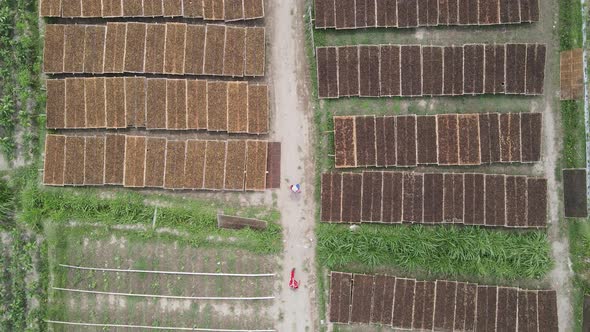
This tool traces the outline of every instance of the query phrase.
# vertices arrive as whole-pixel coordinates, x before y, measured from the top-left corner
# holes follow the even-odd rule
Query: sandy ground
[[[281,187],[277,194],[278,207],[281,213],[284,239],[284,254],[281,271],[283,278],[279,294],[280,320],[275,326],[278,331],[314,331],[315,317],[315,273],[314,259],[315,255],[314,222],[315,205],[313,191],[314,181],[312,109],[309,103],[308,72],[305,55],[304,10],[304,0],[292,0],[290,1],[267,1],[266,13],[267,41],[270,56],[267,76],[271,87],[272,112],[271,125],[271,139],[282,142],[281,171],[282,178]],[[296,268],[296,278],[301,281],[299,290],[293,291],[288,286],[288,279],[291,268]],[[301,183],[303,190],[301,194],[293,194],[288,190],[291,183]]]

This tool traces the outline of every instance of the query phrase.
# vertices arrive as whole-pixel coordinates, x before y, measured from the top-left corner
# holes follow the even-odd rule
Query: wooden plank
[[[459,165],[477,165],[481,164],[479,128],[479,118],[477,114],[462,114],[458,115],[459,149]]]
[[[228,141],[227,144],[226,171],[225,169],[225,190],[236,190],[243,191],[244,189],[245,172],[246,152],[246,141]]]
[[[85,166],[84,159],[85,141],[84,137],[76,136],[67,136],[65,139],[65,156],[64,179],[64,185],[72,185],[76,186],[84,184],[84,174]]]
[[[527,181],[527,227],[547,227],[547,214],[548,210],[547,205],[547,179],[537,179],[529,178]]]
[[[506,331],[510,330],[514,331],[517,326],[517,308],[518,294],[517,289],[513,288],[498,287],[498,293],[497,300],[498,298],[497,313],[497,329]]]
[[[412,325],[412,317],[414,301],[415,287],[415,279],[406,279],[396,278],[394,306],[392,314],[392,326],[395,328],[406,329],[410,329]]]
[[[166,94],[167,86],[166,79],[161,79],[151,78],[147,80],[147,92],[146,122],[147,129],[166,129],[166,100],[167,92]]]
[[[80,0],[62,0],[62,17],[78,17],[82,16],[82,1]]]
[[[47,95],[46,106],[46,127],[51,129],[60,128],[64,128],[66,119],[65,120],[66,92],[66,81],[61,79],[48,79],[46,82]]]
[[[412,327],[415,330],[433,330],[433,324],[435,304],[435,290],[436,286],[435,282],[417,281],[416,286],[414,306],[414,317]]]
[[[123,15],[122,2],[121,0],[102,0],[102,11],[103,17],[120,17]]]
[[[245,52],[246,52],[244,76],[265,76],[266,53],[265,46],[265,28],[261,27],[249,27],[246,32],[246,44]]]
[[[246,46],[245,42],[246,38],[246,28],[240,27],[229,27],[226,29],[225,40],[225,49],[223,57],[223,75],[226,76],[239,77],[243,76],[245,63],[245,56]]]
[[[119,185],[123,184],[124,175],[125,153],[125,145],[126,139],[124,135],[106,135],[106,146],[105,151],[110,152],[105,154],[105,184]]]
[[[438,151],[437,140],[437,118],[434,116],[419,116],[417,119],[417,164],[437,164],[438,160],[437,151]]]
[[[398,22],[398,27],[402,28],[417,27],[418,25],[418,9],[417,0],[397,0]]]
[[[397,160],[398,166],[415,166],[417,162],[416,139],[417,135],[416,130],[416,116],[412,115],[400,116],[396,118],[397,137],[396,142]]]
[[[222,25],[206,25],[206,31],[204,69],[204,74],[211,75],[222,75],[224,63],[223,59],[225,43],[226,27]]]
[[[263,141],[247,141],[247,149],[246,172],[246,190],[264,190],[266,186],[265,179],[266,181],[267,149],[267,143]]]
[[[400,58],[400,47],[393,45],[382,45],[380,48],[381,52],[380,57],[380,96],[401,96],[401,81]]]
[[[165,170],[164,177],[164,188],[171,189],[184,189],[185,177],[185,163],[187,142],[183,140],[176,141],[168,140],[166,146]]]
[[[443,173],[431,174],[433,173],[428,174],[424,174],[424,200],[423,223],[441,223],[443,220]]]
[[[92,78],[84,78],[84,95],[86,106],[86,128],[106,128],[106,105],[105,82],[105,77],[96,77]]]
[[[125,89],[125,110],[128,126],[139,128],[146,128],[146,79],[143,77],[125,77],[124,81]]]
[[[242,20],[244,19],[244,15],[243,0],[225,0],[224,3],[224,11],[225,21],[233,21]]]
[[[247,114],[248,133],[265,134],[269,132],[269,106],[268,85],[248,85],[248,116]]]
[[[335,28],[335,0],[314,0],[315,28]]]
[[[105,158],[105,137],[103,136],[93,137],[85,137],[84,170],[84,185],[104,185],[105,165],[104,166]]]
[[[373,296],[374,280],[374,276],[371,275],[355,274],[353,278],[353,283],[351,313],[350,322],[369,324],[371,315],[371,304]]]
[[[166,162],[166,138],[151,137],[147,137],[146,144],[146,154],[145,177],[145,187],[155,187],[160,188],[164,187],[164,178]]]
[[[43,71],[47,73],[60,73],[64,72],[64,58],[65,36],[65,26],[56,24],[48,24],[45,28],[44,50],[43,57]]]
[[[422,61],[421,46],[405,46],[401,46],[401,84],[402,90],[401,92],[402,96],[422,96]]]
[[[168,79],[166,82],[166,129],[181,130],[187,129],[187,81],[180,79]]]
[[[187,129],[207,129],[207,123],[208,119],[207,112],[207,81],[199,80],[188,80],[187,85]]]
[[[361,222],[361,212],[362,198],[361,200],[363,175],[359,173],[342,173],[342,203],[341,220],[344,222]],[[332,203],[330,200],[330,207]],[[330,187],[331,189],[331,182]]]
[[[526,44],[506,44],[506,94],[524,94],[525,92],[526,49]]]
[[[105,52],[104,73],[122,73],[124,69],[125,46],[126,30],[127,24],[123,23],[116,23],[108,22],[107,27],[105,47]]]
[[[144,72],[144,65],[146,45],[146,37],[147,25],[144,23],[127,23],[125,49],[125,58],[124,71],[127,72],[140,73]]]
[[[60,17],[62,12],[62,0],[40,0],[39,10],[41,18],[42,17]]]
[[[163,2],[163,15],[166,17],[177,17],[184,16],[183,13],[183,0],[167,0]]]
[[[437,117],[437,130],[438,152],[438,161],[440,165],[457,165],[459,162],[459,135],[458,118],[456,114],[443,115],[439,114]]]
[[[80,73],[84,72],[84,58],[85,48],[84,50],[86,30],[84,25],[65,25],[65,30],[64,62],[64,73]]]
[[[164,73],[171,74],[177,74],[181,75],[185,73],[184,64],[184,59],[186,48],[186,39],[187,25],[182,23],[167,23],[166,26],[165,49],[164,62]]]
[[[164,0],[143,0],[143,12],[145,17],[159,17],[164,15],[163,12]]]
[[[222,215],[218,214],[217,219],[217,224],[219,228],[232,229],[245,229],[247,228],[255,230],[265,230],[267,227],[267,221],[250,218],[246,218],[231,216]]]
[[[385,166],[388,167],[397,165],[396,146],[397,139],[396,134],[396,117],[390,116],[386,116],[388,117],[384,117],[384,124],[385,142],[386,140],[384,155],[385,153]]]
[[[244,8],[244,15],[246,19],[253,19],[260,18],[264,17],[265,13],[264,8],[264,1],[262,0],[244,0],[243,4]]]
[[[583,169],[563,169],[563,184],[564,192],[563,196],[565,213],[565,217],[584,218],[588,215],[587,202],[586,171]]]
[[[86,116],[85,91],[84,79],[78,78],[67,78],[65,81],[65,121],[65,128],[86,128]]]
[[[332,200],[331,200],[333,188],[332,187],[332,173],[323,173],[321,177],[321,214],[320,221],[331,221]]]
[[[228,102],[227,98],[228,88],[226,82],[216,81],[209,81],[207,84],[207,92],[208,96],[207,101],[207,130],[212,131],[227,131],[228,127]]]
[[[249,110],[248,105],[249,104],[248,93],[249,88],[247,82],[230,82],[228,85],[228,133],[254,133],[248,131]],[[252,111],[254,117],[258,118],[260,110],[254,107]]]
[[[267,170],[266,183],[266,189],[279,189],[281,180],[281,142],[269,142],[268,145]]]
[[[104,69],[104,50],[106,39],[106,26],[86,26],[84,46],[85,50],[84,55],[84,72],[91,73],[103,73]]]
[[[123,128],[127,127],[125,109],[125,100],[124,77],[107,77],[105,80],[106,110],[106,128]]]
[[[203,0],[203,15],[205,20],[224,20],[224,0]]]
[[[505,175],[485,175],[485,215],[486,219],[485,224],[489,226],[496,226],[503,227],[506,223],[506,192]]]
[[[62,186],[64,185],[65,155],[65,143],[66,137],[62,135],[47,135],[45,145],[45,158],[44,163],[43,184],[47,185]]]
[[[183,0],[183,12],[185,17],[196,18],[202,18],[203,16],[203,1],[201,0]]]
[[[125,187],[134,187],[141,188],[145,186],[146,139],[144,136],[126,136],[125,151],[125,162],[124,179],[123,183]]]
[[[537,296],[538,294],[538,326],[539,332],[558,331],[557,298],[556,291],[552,290],[539,290]]]
[[[189,189],[202,189],[204,185],[205,162],[206,154],[206,148],[207,142],[198,140],[188,140],[186,150],[187,148],[185,164],[185,177],[184,188]]]
[[[166,24],[148,24],[146,30],[145,60],[145,67],[144,69],[146,73],[164,73],[164,60],[166,37]]]
[[[143,1],[141,0],[124,0],[123,2],[122,0],[123,7],[122,5],[123,11],[123,16],[128,17],[139,17],[143,16]]]
[[[541,133],[542,127],[542,113],[521,113],[521,148],[522,162],[531,162],[540,161],[541,157],[541,141],[542,137]]]

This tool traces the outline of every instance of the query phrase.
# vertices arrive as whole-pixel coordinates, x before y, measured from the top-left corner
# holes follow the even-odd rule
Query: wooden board
[[[167,86],[166,79],[150,79],[147,80],[147,92],[146,124],[147,129],[166,129],[166,98],[167,94],[166,92]]]
[[[125,59],[124,70],[125,72],[140,73],[144,72],[144,65],[146,45],[146,39],[147,25],[144,23],[127,23],[127,27],[125,47]]]
[[[66,25],[65,30],[64,62],[64,68],[63,72],[68,73],[80,73],[84,72],[85,37],[86,33],[85,25]]]
[[[185,168],[186,148],[187,142],[183,140],[177,141],[168,140],[166,146],[165,170],[164,177],[164,187],[168,189],[183,189],[185,181]]]
[[[52,25],[48,24],[45,28],[44,48],[43,59],[43,71],[47,73],[60,73],[64,72],[64,57],[65,35],[65,26],[56,24]]]
[[[65,93],[65,128],[86,128],[86,108],[84,94],[85,96],[85,85],[83,79],[71,78],[67,78],[65,81]]]
[[[126,29],[127,25],[124,23],[116,23],[108,22],[107,26],[105,48],[105,52],[104,73],[122,73],[124,69]]]
[[[46,106],[46,128],[64,128],[66,119],[65,120],[66,90],[66,84],[65,80],[49,79],[46,82],[47,95]]]
[[[105,80],[106,110],[106,126],[109,128],[123,128],[127,127],[125,109],[125,100],[124,77],[107,77]]]
[[[225,170],[225,190],[237,190],[244,191],[246,153],[246,141],[227,141],[227,152]]]
[[[226,151],[227,143],[223,141],[207,141],[205,165],[204,188],[214,190],[220,190],[224,188],[224,184],[226,160]]]
[[[247,155],[246,162],[246,185],[245,183],[246,190],[264,190],[266,186],[266,181],[267,149],[267,143],[264,141],[247,141],[247,146],[246,151]]]
[[[124,135],[106,135],[106,146],[105,150],[110,153],[105,153],[105,184],[122,185],[124,176],[125,150],[125,142],[126,140]]]
[[[84,137],[70,136],[65,137],[65,156],[64,179],[64,185],[68,185],[79,186],[84,184],[84,174],[85,166],[84,161],[85,141]]]
[[[146,143],[146,154],[145,177],[145,187],[155,187],[162,188],[164,185],[164,177],[166,162],[166,138],[148,137]]]
[[[103,73],[104,69],[104,50],[106,39],[106,26],[89,26],[91,25],[85,27],[85,37],[84,46],[85,50],[84,55],[84,72],[91,73]]]
[[[187,128],[192,129],[207,129],[207,82],[202,80],[189,80],[187,83]]]
[[[184,187],[187,189],[201,189],[204,185],[204,179],[206,151],[206,141],[188,140],[186,150],[187,148],[185,164],[185,178]]]
[[[184,62],[185,60],[184,67],[185,74],[202,75],[204,68],[205,34],[206,30],[205,26],[199,25],[188,25],[186,35],[186,44]]]
[[[180,23],[167,23],[166,26],[165,51],[164,60],[164,73],[181,75],[184,74],[184,60],[186,44],[186,39],[187,25]]]
[[[245,53],[246,51],[244,76],[265,76],[265,71],[266,58],[265,55],[265,28],[261,27],[252,27],[247,29],[246,34]]]
[[[584,218],[588,216],[587,207],[586,171],[583,169],[563,169],[563,178],[564,194],[563,194],[565,213],[565,217],[574,218]]]
[[[146,127],[146,88],[147,80],[142,77],[125,77],[124,83],[125,87],[125,111],[127,120],[126,121],[129,126],[140,128]],[[91,112],[90,109],[87,105],[87,113]]]
[[[248,133],[265,134],[269,132],[269,106],[268,89],[267,85],[248,85]]]
[[[166,24],[148,24],[146,29],[145,60],[145,73],[164,73],[164,62],[166,35]],[[191,49],[188,46],[191,45],[188,41],[189,34],[187,34],[187,49]]]
[[[99,136],[97,137],[86,137],[85,140],[84,163],[84,185],[104,185],[105,165],[104,166],[105,158],[105,136]]]
[[[205,52],[204,67],[204,74],[211,75],[222,75],[223,73],[226,27],[221,25],[207,25],[206,30]]]
[[[146,151],[146,137],[138,136],[126,136],[125,151],[125,162],[124,179],[123,183],[125,187],[136,187],[141,188],[145,186],[145,173]]]
[[[228,101],[227,97],[228,91],[228,86],[226,82],[216,81],[209,81],[207,84],[207,92],[208,96],[207,101],[207,129],[210,131],[227,131],[228,127]]]
[[[248,97],[249,87],[247,82],[230,82],[228,85],[228,94],[227,98],[228,102],[228,133],[245,133],[255,133],[248,130],[248,116],[250,111],[248,107],[249,101]],[[256,118],[259,114],[254,111],[260,111],[260,109],[253,108],[253,114]]]
[[[243,76],[245,63],[245,57],[246,46],[245,42],[246,38],[246,28],[238,27],[229,27],[226,29],[225,42],[225,49],[223,57],[223,75],[226,76],[239,77]]]
[[[65,143],[66,137],[61,135],[47,135],[45,145],[45,157],[43,179],[43,185],[64,186],[65,155]]]
[[[173,130],[182,130],[187,129],[187,81],[178,79],[168,79],[166,82],[166,128]]]

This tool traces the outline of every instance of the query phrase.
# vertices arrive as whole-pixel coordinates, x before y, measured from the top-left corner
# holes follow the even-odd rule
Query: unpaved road
[[[314,221],[315,206],[313,193],[314,177],[312,109],[309,103],[308,74],[305,51],[305,25],[303,15],[305,8],[305,0],[291,0],[287,1],[266,1],[267,47],[271,50],[267,75],[271,89],[272,110],[271,125],[271,140],[282,142],[281,169],[281,188],[277,193],[278,207],[281,213],[284,241],[284,252],[278,307],[280,320],[276,324],[277,331],[314,331],[315,317],[315,269],[314,260],[315,254]],[[294,291],[288,287],[289,274],[292,268],[296,268],[296,278],[301,282],[299,290]],[[301,194],[293,194],[288,190],[291,183],[301,183],[303,190]]]

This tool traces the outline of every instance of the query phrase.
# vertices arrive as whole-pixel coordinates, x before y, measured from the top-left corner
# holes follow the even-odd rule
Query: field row
[[[109,73],[143,73],[185,75],[203,75],[241,77],[246,76],[264,76],[265,68],[265,27],[240,27],[220,25],[198,25],[179,23],[170,23],[162,24],[133,22],[135,23],[108,23],[104,25],[47,25],[45,35],[44,60],[44,72],[49,73],[90,73],[94,74]]]
[[[263,0],[113,0],[40,0],[40,16],[45,17],[91,18],[102,17],[106,18],[117,17],[173,17],[202,18],[206,20],[219,20],[232,21],[256,19],[264,17],[264,5]]]
[[[371,275],[331,272],[329,321],[337,323],[355,323],[388,325],[394,328],[427,331],[514,331],[527,331],[550,332],[558,331],[557,296],[554,290],[525,290],[520,288],[488,286],[471,283],[441,280],[433,281],[425,281],[381,275]]]
[[[401,116],[334,116],[335,164],[337,168],[370,167],[386,167],[426,165],[478,165],[492,163],[535,162],[541,159],[541,139],[542,113],[486,113],[484,114],[441,114],[430,116],[405,115]]]
[[[249,140],[172,140],[161,137],[130,136],[122,135],[90,136],[75,136],[47,135],[45,151],[44,184],[55,186],[83,186],[122,185],[126,187],[204,190],[258,191],[266,189],[267,167],[267,153],[269,142]]]
[[[268,89],[266,85],[249,84],[245,82],[233,82],[175,79],[161,79],[138,77],[94,77],[92,78],[72,78],[47,80],[47,127],[52,129],[123,128],[131,127],[153,129],[225,131],[231,133],[266,134],[269,129],[269,112]]]
[[[544,44],[468,44],[461,46],[448,46],[390,45],[323,47],[317,48],[318,93],[320,98],[334,98],[355,96],[368,97],[379,97],[402,96],[406,97],[493,94],[543,95],[546,49]]]
[[[539,5],[538,0],[411,0],[344,0],[340,1],[330,0],[315,0],[315,28],[354,29],[372,27],[385,27],[408,28],[427,26],[452,25],[479,25],[510,24],[526,22],[535,22],[539,20]]]
[[[547,219],[547,179],[519,176],[464,173],[457,174],[449,173],[377,172],[365,172],[361,173],[323,173],[321,183],[321,220],[327,222],[363,223],[412,223],[435,224],[448,223],[497,227],[522,228],[537,228],[546,227]]]
[[[582,99],[584,95],[584,86],[583,63],[583,49],[575,49],[573,50],[564,51],[560,53],[560,84],[561,100],[575,100]]]

